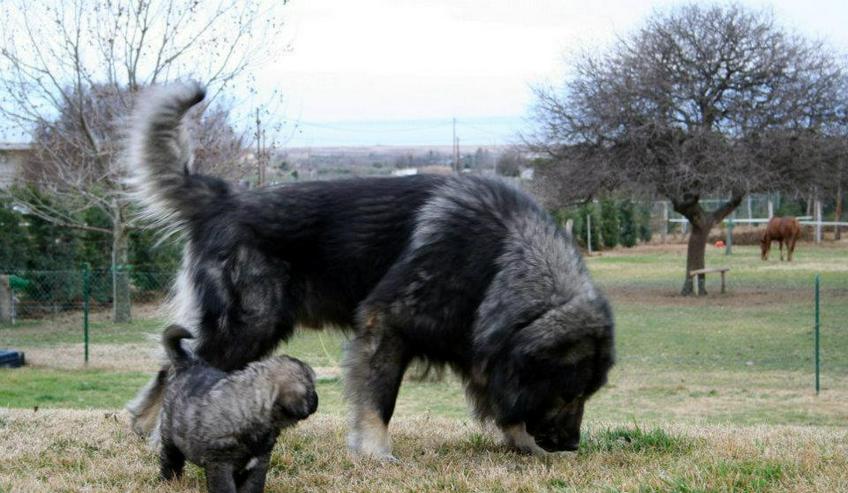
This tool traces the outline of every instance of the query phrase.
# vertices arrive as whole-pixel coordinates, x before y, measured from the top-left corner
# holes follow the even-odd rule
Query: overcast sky
[[[451,119],[457,117],[460,138],[469,143],[495,143],[506,139],[521,123],[531,101],[529,84],[560,79],[566,67],[567,56],[576,49],[602,47],[635,29],[655,9],[664,9],[679,2],[637,0],[619,1],[489,0],[294,0],[287,6],[292,50],[261,71],[260,85],[280,88],[287,94],[286,117],[303,122],[290,145],[450,143]],[[848,49],[848,0],[789,0],[773,2],[742,2],[752,8],[771,8],[782,25],[810,36],[827,38],[837,49]]]

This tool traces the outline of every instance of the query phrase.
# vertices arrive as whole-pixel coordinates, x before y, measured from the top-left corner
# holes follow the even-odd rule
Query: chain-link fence
[[[117,273],[109,269],[102,270],[83,268],[71,270],[17,270],[0,272],[0,326],[17,326],[42,327],[46,334],[61,330],[79,330],[81,336],[83,330],[87,330],[89,321],[120,323],[130,322],[138,309],[144,312],[144,307],[155,305],[166,296],[174,278],[174,272],[136,271],[130,268]],[[128,283],[129,299],[120,302],[126,304],[115,311],[115,283],[124,280]]]
[[[82,310],[87,302],[92,311],[103,311],[112,307],[114,273],[110,270],[92,270],[83,268],[75,270],[47,271],[8,271],[10,288],[14,297],[14,311],[16,319],[24,320],[49,318],[64,312]],[[163,272],[138,272],[128,269],[132,303],[143,303],[161,299],[171,284],[174,274]]]
[[[122,363],[116,360],[116,345],[140,345],[159,325],[158,307],[170,288],[174,277],[174,272],[136,271],[130,268],[117,272],[110,270],[93,270],[84,268],[69,270],[21,270],[0,272],[0,344],[0,348],[7,348],[25,352],[28,361],[41,365],[63,367],[73,367],[90,362],[108,366]],[[115,283],[126,279],[130,297],[115,297]],[[122,300],[123,306],[116,306],[115,299]]]

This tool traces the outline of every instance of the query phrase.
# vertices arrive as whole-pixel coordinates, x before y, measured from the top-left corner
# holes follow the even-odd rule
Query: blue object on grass
[[[23,352],[10,350],[6,349],[0,349],[0,367],[13,368],[17,368],[25,365],[25,356]]]

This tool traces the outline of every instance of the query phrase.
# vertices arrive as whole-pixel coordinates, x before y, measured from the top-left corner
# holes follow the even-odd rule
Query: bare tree
[[[275,40],[283,25],[280,7],[285,3],[259,0],[227,0],[200,2],[193,0],[134,0],[126,3],[107,0],[82,0],[37,2],[7,1],[0,6],[2,41],[0,52],[0,115],[24,135],[34,135],[40,174],[28,173],[31,180],[62,198],[67,207],[61,210],[39,201],[22,186],[15,199],[25,204],[33,214],[60,225],[110,234],[113,239],[113,303],[115,321],[130,321],[129,278],[122,266],[127,264],[128,230],[134,225],[124,187],[124,174],[119,151],[119,119],[127,114],[140,87],[186,76],[198,79],[208,86],[213,103],[220,92],[276,48],[268,40]],[[208,153],[200,158],[204,166],[216,166],[212,161],[230,159],[238,153],[239,139],[226,124],[227,109],[218,109],[206,119],[209,142],[226,135],[232,152]],[[90,227],[73,211],[96,206],[104,211],[112,224],[108,230]]]
[[[704,267],[705,244],[710,229],[734,210],[747,192],[779,186],[789,180],[779,170],[800,166],[799,153],[785,139],[798,143],[819,132],[834,118],[833,99],[846,78],[835,56],[820,42],[809,41],[778,28],[770,14],[745,10],[740,5],[704,7],[693,4],[650,16],[644,26],[603,54],[584,53],[578,57],[573,74],[562,87],[536,87],[534,113],[538,131],[524,138],[533,150],[546,154],[563,169],[564,185],[575,195],[592,194],[603,188],[630,188],[664,195],[691,225],[683,295],[693,293],[690,272]],[[700,201],[705,194],[722,194],[728,199],[714,210],[705,210]],[[703,293],[703,275],[698,278]]]
[[[522,150],[518,148],[509,148],[500,154],[497,158],[495,164],[495,168],[496,174],[503,176],[514,177],[519,176],[521,169],[528,165],[528,161],[522,152]]]

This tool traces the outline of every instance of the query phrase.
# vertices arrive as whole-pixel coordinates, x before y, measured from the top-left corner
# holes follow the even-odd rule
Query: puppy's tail
[[[192,356],[188,354],[182,346],[182,339],[191,338],[194,336],[185,328],[178,325],[171,325],[163,331],[162,340],[162,344],[172,365],[178,368],[192,362]]]
[[[130,182],[137,198],[145,205],[147,215],[155,221],[169,225],[176,226],[188,221],[195,213],[206,210],[206,206],[228,190],[227,184],[217,179],[192,174],[193,152],[183,124],[183,117],[189,109],[202,101],[205,96],[205,87],[195,82],[186,82],[148,88],[137,96],[129,130],[126,160],[130,171]]]

